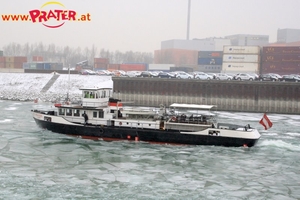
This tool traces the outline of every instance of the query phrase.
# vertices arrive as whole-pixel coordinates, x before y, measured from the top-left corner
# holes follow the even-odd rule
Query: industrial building
[[[278,29],[277,32],[277,43],[286,43],[299,42],[300,40],[300,29]]]
[[[261,35],[243,34],[237,34],[235,35],[225,36],[225,38],[230,40],[231,41],[231,45],[236,46],[265,46],[269,44],[269,36],[267,35]]]
[[[161,44],[161,49],[182,49],[187,50],[206,51],[221,51],[223,50],[223,46],[227,45],[231,45],[231,41],[229,39],[221,38],[207,38],[203,39],[197,39],[189,40],[177,39],[162,41]]]

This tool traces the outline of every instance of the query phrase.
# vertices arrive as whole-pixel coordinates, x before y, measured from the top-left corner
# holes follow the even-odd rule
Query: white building
[[[229,39],[219,38],[208,38],[204,39],[197,39],[189,40],[177,39],[162,41],[161,44],[161,49],[183,49],[187,50],[206,51],[221,51],[223,50],[223,46],[227,45],[231,45],[231,43]]]
[[[277,32],[277,42],[280,43],[287,43],[300,41],[300,29],[278,29]]]
[[[242,34],[237,34],[236,35],[224,36],[231,41],[231,45],[236,46],[265,46],[269,44],[269,36],[267,35],[260,35]]]

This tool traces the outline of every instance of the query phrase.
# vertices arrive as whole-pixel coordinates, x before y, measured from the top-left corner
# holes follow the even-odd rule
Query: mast
[[[188,7],[187,22],[187,40],[189,40],[189,36],[190,22],[190,12],[191,0],[188,0]]]
[[[68,66],[68,84],[67,97],[67,101],[69,101],[69,97],[70,83],[70,63]]]

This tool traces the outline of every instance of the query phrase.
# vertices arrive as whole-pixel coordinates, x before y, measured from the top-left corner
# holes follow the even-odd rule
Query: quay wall
[[[114,97],[120,99],[124,102],[135,102],[131,105],[146,106],[154,106],[156,107],[162,104],[167,106],[173,103],[207,104],[217,105],[217,109],[221,111],[261,112],[289,114],[300,114],[300,84],[298,83],[277,82],[241,81],[222,81],[212,80],[208,81],[200,80],[163,79],[155,78],[125,78],[118,77],[113,78],[114,92]]]

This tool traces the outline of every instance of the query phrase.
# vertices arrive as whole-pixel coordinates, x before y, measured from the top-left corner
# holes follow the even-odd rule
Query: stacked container
[[[147,64],[143,63],[130,63],[126,64],[120,64],[119,69],[125,71],[145,71],[147,68]]]
[[[5,57],[0,56],[0,68],[5,68],[6,66],[6,62]]]
[[[175,49],[163,49],[159,50],[155,50],[154,55],[154,64],[173,64],[176,66],[195,65],[197,65],[198,53],[199,52],[195,50]]]
[[[106,69],[108,68],[109,60],[108,58],[94,58],[94,69]]]
[[[290,74],[299,74],[300,72],[300,46],[279,46],[277,47],[273,46],[269,46],[271,47],[265,46],[267,47],[263,47],[262,56],[262,62],[261,73],[276,73],[281,75]]]
[[[12,68],[18,69],[22,69],[23,63],[27,62],[27,57],[19,56],[15,56],[1,57],[0,55],[0,68],[7,68],[14,69]]]
[[[63,63],[44,62],[34,62],[30,63],[23,63],[23,69],[31,69],[48,70],[63,70]]]
[[[259,46],[224,46],[223,51],[223,57],[222,72],[225,73],[255,73],[259,74],[260,72],[260,64],[261,58],[260,54],[261,50]]]
[[[198,54],[198,69],[197,67],[196,71],[210,72],[214,72],[218,73],[221,71],[222,65],[222,60],[223,52],[221,51],[199,51]]]
[[[41,56],[32,56],[32,61],[35,62],[40,62],[44,61],[43,57]]]

